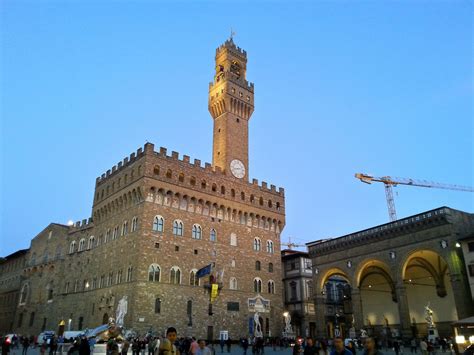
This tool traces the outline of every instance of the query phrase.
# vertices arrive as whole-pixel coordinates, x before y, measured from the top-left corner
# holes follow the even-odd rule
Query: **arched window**
[[[190,179],[190,184],[191,186],[195,186],[196,184],[196,179],[193,175]]]
[[[245,200],[245,193],[243,192],[241,192],[241,200]]]
[[[174,266],[171,268],[170,275],[170,283],[175,284],[181,284],[181,273],[180,269],[176,266]]]
[[[273,242],[269,240],[266,242],[267,252],[273,254],[274,252]]]
[[[260,271],[261,269],[261,265],[260,261],[257,260],[255,263],[255,269],[256,271]]]
[[[24,284],[21,290],[20,295],[19,305],[25,305],[27,300],[29,289],[28,284]]]
[[[155,301],[155,314],[160,314],[161,312],[161,300],[160,298],[156,298]]]
[[[234,198],[235,198],[235,194],[236,196],[235,191],[234,189],[233,189],[231,189],[231,197]]]
[[[159,282],[160,280],[160,276],[161,270],[159,265],[157,264],[151,264],[149,267],[148,272],[149,276],[148,280],[154,282]]]
[[[88,241],[87,248],[89,250],[93,248],[94,246],[95,237],[94,236],[90,236]]]
[[[104,244],[106,244],[110,239],[111,232],[110,229],[107,229],[107,230],[104,237]]]
[[[201,185],[201,187],[202,189],[206,189],[207,185],[206,181],[204,180],[202,180]]]
[[[175,220],[173,223],[173,234],[177,236],[183,236],[183,222],[179,220]]]
[[[271,208],[273,207],[272,201],[270,200],[268,200],[268,207]]]
[[[237,246],[237,235],[235,233],[231,233],[230,238],[230,245],[233,246]]]
[[[217,240],[217,234],[215,230],[216,229],[211,229],[210,234],[210,241],[212,242],[216,242]]]
[[[96,243],[95,247],[96,245],[96,247],[100,246],[103,238],[103,235],[101,235],[97,238]]]
[[[162,216],[158,215],[156,216],[155,216],[153,221],[153,225],[152,229],[155,231],[159,232],[163,232],[164,228],[164,220]]]
[[[235,277],[231,277],[230,280],[229,288],[232,290],[237,290],[237,279]]]
[[[135,232],[137,230],[138,226],[138,219],[137,217],[133,217],[132,221],[131,232]]]
[[[221,194],[224,195],[225,193],[225,186],[221,186]]]
[[[264,202],[263,197],[260,197],[259,200],[259,205],[262,206],[263,206]]]
[[[192,269],[190,273],[190,285],[193,286],[199,286],[200,282],[200,279],[196,277],[197,273],[197,271],[196,269]]]
[[[273,272],[273,263],[269,263],[268,266],[268,270],[269,272]]]
[[[168,178],[172,178],[172,173],[171,169],[168,169],[166,173],[166,177]]]
[[[160,167],[157,165],[155,166],[153,171],[154,175],[159,175],[160,173]]]
[[[127,270],[127,277],[126,281],[129,282],[133,281],[132,280],[133,274],[133,267],[131,266],[129,266]]]
[[[212,191],[215,192],[217,191],[217,186],[214,182],[212,185]]]
[[[70,244],[69,253],[70,254],[74,253],[76,249],[76,241],[72,241]]]
[[[254,281],[254,292],[259,293],[261,293],[262,287],[262,280],[259,278],[255,278]]]
[[[233,269],[236,265],[235,259],[232,259],[231,262],[231,267],[233,267]]]
[[[84,251],[85,247],[85,239],[83,239],[85,238],[81,239],[79,243],[79,247],[78,251],[80,252]]]
[[[254,251],[260,251],[261,249],[261,240],[258,238],[254,238],[254,242],[253,247]]]
[[[119,228],[120,227],[116,226],[113,231],[112,240],[113,240],[117,239],[118,235],[118,232]]]
[[[201,239],[202,229],[200,225],[198,224],[194,224],[192,228],[192,238],[195,239]]]
[[[180,173],[178,178],[179,182],[184,182],[184,174],[182,173]]]
[[[128,221],[124,221],[122,227],[122,231],[121,235],[124,236],[128,234]]]
[[[269,282],[268,280],[268,293],[270,294],[274,294],[275,292],[275,286],[274,281],[270,280]]]

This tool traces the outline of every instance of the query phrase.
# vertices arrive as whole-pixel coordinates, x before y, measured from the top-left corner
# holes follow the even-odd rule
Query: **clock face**
[[[234,176],[238,178],[243,178],[245,175],[245,167],[243,163],[239,160],[235,159],[231,161],[230,166],[231,171]]]

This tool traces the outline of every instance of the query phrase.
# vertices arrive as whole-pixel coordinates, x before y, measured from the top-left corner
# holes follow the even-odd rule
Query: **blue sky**
[[[208,83],[213,77],[215,49],[229,36],[231,27],[236,31],[235,42],[248,51],[248,80],[255,83],[255,111],[250,122],[250,176],[285,188],[287,223],[281,239],[300,243],[349,233],[389,221],[382,184],[366,185],[353,178],[356,172],[417,178],[473,186],[472,25],[472,3],[468,1],[392,1],[258,2],[48,1],[1,1],[1,167],[0,256],[29,246],[29,241],[51,222],[65,223],[90,217],[95,178],[148,141],[210,163],[212,146],[212,120],[207,110]],[[445,205],[473,213],[473,193],[399,186],[394,191],[399,218]]]

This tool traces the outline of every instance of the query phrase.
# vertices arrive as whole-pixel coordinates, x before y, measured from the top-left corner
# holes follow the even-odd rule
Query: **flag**
[[[212,263],[198,270],[195,277],[200,278],[210,274],[211,273],[213,264]]]
[[[217,297],[218,293],[218,284],[212,284],[211,293],[211,302]]]

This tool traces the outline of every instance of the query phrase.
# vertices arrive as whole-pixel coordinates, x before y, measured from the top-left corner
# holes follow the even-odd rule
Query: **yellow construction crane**
[[[382,177],[376,177],[366,174],[360,173],[356,173],[355,176],[356,178],[365,183],[370,184],[373,182],[382,182],[385,187],[385,192],[387,201],[389,216],[391,221],[397,220],[396,210],[394,202],[392,186],[403,185],[416,186],[420,187],[444,189],[461,191],[474,192],[474,188],[470,187],[457,185],[437,183],[424,180],[417,180],[409,178],[402,178],[386,176]]]

